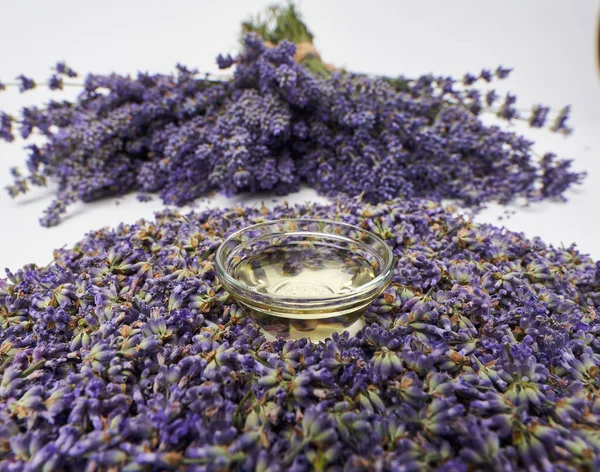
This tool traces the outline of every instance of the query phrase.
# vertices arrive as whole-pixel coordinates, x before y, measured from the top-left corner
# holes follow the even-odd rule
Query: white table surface
[[[598,158],[600,122],[600,83],[595,51],[599,4],[596,0],[560,1],[553,0],[486,2],[404,1],[362,0],[350,1],[304,0],[300,6],[316,38],[316,45],[325,61],[360,72],[413,76],[429,72],[460,77],[466,72],[478,73],[481,68],[494,68],[500,64],[516,68],[509,80],[499,84],[499,90],[515,91],[523,108],[539,102],[558,107],[572,103],[574,135],[566,138],[543,131],[514,127],[536,141],[536,152],[552,151],[575,161],[576,168],[590,174],[583,185],[567,193],[568,202],[545,202],[525,207],[513,204],[509,209],[515,212],[509,219],[497,220],[507,209],[493,204],[476,219],[493,223],[557,244],[577,243],[580,250],[600,260],[600,162]],[[75,0],[4,2],[0,24],[0,81],[8,81],[20,74],[46,80],[51,66],[61,59],[81,73],[170,72],[177,61],[205,72],[217,72],[214,57],[221,52],[235,52],[240,21],[271,3],[267,1],[136,0],[95,2]],[[148,217],[164,206],[157,197],[150,203],[139,203],[134,195],[73,206],[61,225],[47,230],[38,225],[38,218],[53,196],[51,187],[11,200],[2,189],[0,196],[0,266],[15,269],[29,262],[44,264],[52,259],[52,249],[75,243],[89,230]],[[14,89],[0,93],[0,109],[14,114],[24,105],[39,105],[52,98],[75,98],[75,89],[57,93],[41,89],[21,95]],[[10,184],[9,167],[23,165],[26,156],[22,142],[1,143],[0,148],[0,188]],[[264,196],[202,199],[197,202],[197,208],[230,205],[242,201],[259,204],[261,200],[272,201],[272,197]],[[288,201],[325,200],[308,188],[299,193],[279,199]]]

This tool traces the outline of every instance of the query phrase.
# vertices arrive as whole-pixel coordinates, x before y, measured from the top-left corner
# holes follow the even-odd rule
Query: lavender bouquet
[[[71,203],[138,191],[142,200],[157,192],[166,204],[182,205],[215,191],[226,193],[271,191],[280,195],[298,190],[304,183],[329,196],[363,194],[366,201],[375,202],[396,198],[452,199],[473,208],[493,199],[505,203],[519,196],[532,200],[561,197],[566,189],[582,180],[584,174],[571,171],[570,162],[549,153],[539,159],[533,155],[532,142],[498,126],[486,126],[479,118],[480,113],[494,109],[499,117],[510,121],[519,118],[515,96],[508,94],[503,100],[491,89],[483,95],[476,83],[506,78],[511,70],[499,66],[494,73],[485,69],[477,76],[467,74],[462,80],[426,75],[414,80],[381,78],[335,70],[323,64],[310,46],[313,37],[292,7],[273,9],[270,21],[244,24],[243,50],[237,57],[218,56],[219,66],[225,69],[236,66],[231,80],[219,81],[198,77],[196,72],[178,64],[176,75],[101,76],[90,74],[84,79],[83,90],[76,102],[51,102],[43,108],[25,107],[20,118],[0,113],[0,138],[12,141],[14,124],[22,138],[29,138],[35,130],[45,136],[45,144],[28,146],[27,174],[13,168],[14,184],[7,190],[14,197],[51,180],[59,183],[56,197],[41,219],[42,226],[56,225]],[[57,89],[77,73],[61,62],[47,84]],[[536,105],[529,120],[532,127],[544,127],[550,109]],[[557,114],[550,127],[552,131],[567,133],[568,106]],[[36,86],[35,82],[21,75],[18,82],[23,92]],[[283,38],[287,35],[298,41],[298,47]]]

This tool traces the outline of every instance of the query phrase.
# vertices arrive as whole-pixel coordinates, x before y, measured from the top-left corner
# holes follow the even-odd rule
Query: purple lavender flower
[[[464,75],[463,80],[463,85],[468,86],[469,86],[476,82],[478,78],[473,75],[468,73]]]
[[[20,82],[19,86],[19,90],[21,93],[32,89],[36,87],[36,84],[34,80],[23,75],[19,75],[16,79]]]
[[[519,116],[518,112],[514,105],[515,105],[516,101],[516,96],[509,93],[507,93],[503,104],[498,112],[498,116],[509,121]]]
[[[493,76],[491,71],[486,69],[483,69],[480,74],[480,78],[489,83],[490,82],[492,81]]]
[[[216,59],[219,69],[227,69],[231,67],[235,62],[235,60],[231,55],[227,54],[226,56],[219,54]]]
[[[550,108],[540,105],[534,105],[531,116],[529,120],[530,127],[541,128],[545,125],[547,116],[549,112]]]
[[[490,107],[494,104],[499,97],[496,92],[496,91],[492,89],[486,93],[485,100],[487,106]]]
[[[500,79],[505,79],[509,76],[513,69],[509,68],[505,68],[501,66],[500,66],[496,69],[495,73],[496,77]]]
[[[570,134],[572,130],[566,124],[570,114],[570,106],[567,106],[560,110],[558,115],[555,119],[551,127],[551,131],[558,133],[566,134],[566,135]]]
[[[61,78],[54,74],[50,78],[48,82],[48,85],[51,90],[62,90],[63,88],[63,82]]]
[[[78,75],[75,71],[68,66],[67,66],[65,62],[61,61],[59,61],[55,66],[55,68],[54,68],[59,75],[64,75],[70,78],[76,78]]]
[[[564,169],[570,165],[571,161],[561,159],[557,159],[555,154],[547,153],[542,158],[541,164],[542,176],[542,187],[541,191],[542,195],[560,195],[560,193],[556,193],[557,190],[565,189],[575,181],[581,180],[580,178],[572,175],[564,174],[560,169]]]
[[[0,112],[0,139],[5,141],[10,142],[14,140],[14,136],[12,132],[12,124],[13,120],[11,116],[3,112]]]

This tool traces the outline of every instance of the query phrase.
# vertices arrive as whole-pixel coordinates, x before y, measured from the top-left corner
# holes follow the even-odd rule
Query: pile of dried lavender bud
[[[0,282],[0,469],[53,471],[250,470],[268,471],[349,470],[447,471],[490,470],[569,471],[598,470],[600,458],[600,264],[570,248],[556,248],[491,225],[478,225],[453,215],[436,203],[396,201],[374,205],[345,197],[330,205],[280,206],[275,208],[216,210],[182,216],[172,211],[158,214],[157,219],[90,233],[71,249],[56,250],[54,262],[46,267],[27,266]],[[365,328],[354,338],[342,335],[316,345],[306,340],[269,342],[229,299],[214,276],[213,251],[228,234],[247,225],[274,218],[310,216],[344,221],[372,230],[388,242],[399,259],[391,287],[368,309]]]
[[[454,199],[472,207],[493,199],[505,203],[518,196],[533,199],[562,197],[564,191],[584,176],[570,170],[570,162],[548,154],[537,160],[533,155],[531,141],[497,126],[485,126],[478,116],[498,103],[497,115],[509,121],[518,117],[514,96],[508,93],[503,102],[493,89],[485,93],[475,85],[506,77],[510,71],[501,67],[494,72],[485,69],[477,76],[467,74],[462,80],[428,75],[414,80],[392,80],[340,72],[322,77],[294,61],[295,46],[287,41],[268,49],[259,36],[246,35],[243,52],[237,58],[218,56],[220,68],[236,66],[232,81],[220,82],[196,77],[196,73],[178,65],[177,76],[140,74],[136,77],[88,75],[77,102],[51,102],[43,108],[25,107],[20,118],[0,113],[0,138],[11,141],[15,122],[23,139],[38,131],[46,137],[43,145],[29,145],[28,176],[14,168],[15,183],[8,190],[13,197],[26,192],[31,186],[46,185],[49,180],[58,182],[57,197],[40,220],[44,226],[56,225],[71,203],[139,191],[142,199],[157,191],[166,204],[182,205],[215,190],[226,193],[272,191],[280,195],[297,190],[303,182],[325,195],[363,195],[371,203],[396,198]],[[64,80],[77,74],[61,62],[47,85],[61,89]],[[534,106],[529,125],[542,128],[549,117],[548,107]],[[549,127],[551,131],[567,133],[568,106],[559,112]],[[33,80],[20,76],[20,88],[24,91],[37,86]]]

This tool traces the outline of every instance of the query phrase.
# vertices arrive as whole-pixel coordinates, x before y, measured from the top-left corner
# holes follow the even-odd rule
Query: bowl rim
[[[395,256],[391,247],[381,238],[372,232],[348,223],[328,219],[310,218],[303,218],[284,218],[269,220],[244,227],[232,233],[218,247],[215,256],[215,267],[223,285],[223,279],[236,290],[235,295],[250,294],[252,300],[258,299],[282,305],[289,305],[304,306],[316,303],[323,304],[332,303],[341,304],[346,301],[351,303],[360,297],[382,289],[384,283],[386,287],[393,273]],[[326,223],[344,227],[351,230],[356,230],[367,234],[385,249],[387,261],[375,278],[353,291],[339,295],[333,295],[317,296],[309,298],[257,292],[232,277],[221,263],[222,255],[224,248],[228,242],[245,232],[261,227],[289,222]],[[326,236],[331,233],[318,233]]]

